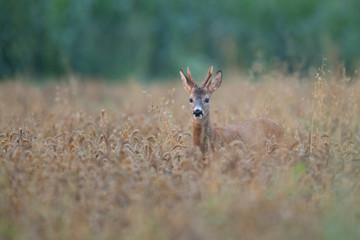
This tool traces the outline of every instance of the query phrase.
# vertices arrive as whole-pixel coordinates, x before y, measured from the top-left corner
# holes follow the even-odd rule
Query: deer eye
[[[208,103],[209,103],[209,98],[205,98],[205,102]]]
[[[192,97],[191,99],[190,97],[189,102],[192,103],[193,101]]]

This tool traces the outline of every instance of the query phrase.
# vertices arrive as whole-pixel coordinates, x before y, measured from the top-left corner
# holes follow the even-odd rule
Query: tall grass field
[[[318,74],[308,79],[278,74],[269,74],[254,82],[245,77],[225,74],[222,85],[211,99],[210,117],[213,125],[219,127],[261,116],[270,118],[280,123],[285,129],[285,140],[275,145],[267,144],[262,151],[254,152],[238,141],[209,154],[204,161],[200,151],[192,146],[191,119],[187,95],[179,78],[171,82],[143,85],[132,82],[123,85],[88,81],[71,76],[62,82],[36,85],[20,79],[0,83],[0,239],[335,239],[360,239],[360,82],[358,77],[348,78],[342,74],[320,69]]]

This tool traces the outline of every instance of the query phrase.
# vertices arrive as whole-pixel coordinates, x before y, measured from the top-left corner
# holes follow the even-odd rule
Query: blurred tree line
[[[0,0],[0,77],[11,76],[18,74],[27,74],[37,76],[60,75],[72,72],[90,76],[119,77],[132,75],[154,77],[174,76],[179,69],[188,65],[206,69],[211,64],[241,68],[251,68],[256,63],[272,66],[279,63],[286,63],[286,70],[291,72],[307,69],[311,66],[319,66],[323,57],[333,60],[341,61],[351,72],[358,67],[360,48],[360,0],[354,0],[222,0],[195,1],[191,0],[121,0],[117,1],[97,0]]]

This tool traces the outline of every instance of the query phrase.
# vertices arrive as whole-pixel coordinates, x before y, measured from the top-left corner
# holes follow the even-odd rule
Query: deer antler
[[[202,87],[205,87],[207,84],[212,75],[213,71],[213,66],[212,66],[208,68],[210,69],[209,70],[207,75],[202,85]]]
[[[188,76],[190,80],[194,85],[195,86],[197,87],[197,85],[193,79],[190,72],[189,67],[187,67],[187,70]]]

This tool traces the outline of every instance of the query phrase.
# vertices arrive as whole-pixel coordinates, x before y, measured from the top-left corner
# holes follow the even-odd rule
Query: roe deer
[[[220,87],[222,80],[222,70],[218,71],[211,79],[213,67],[210,67],[205,80],[199,88],[190,74],[189,68],[187,68],[188,75],[187,77],[181,69],[180,72],[181,78],[185,89],[190,95],[189,99],[190,103],[191,113],[193,117],[192,129],[193,139],[193,144],[199,147],[203,154],[208,151],[208,141],[212,150],[214,150],[219,146],[223,146],[235,140],[239,140],[249,148],[264,146],[265,141],[273,136],[275,136],[278,141],[283,135],[283,128],[276,122],[270,119],[264,118],[258,118],[249,120],[222,128],[212,128],[210,121],[209,108],[211,95]]]

